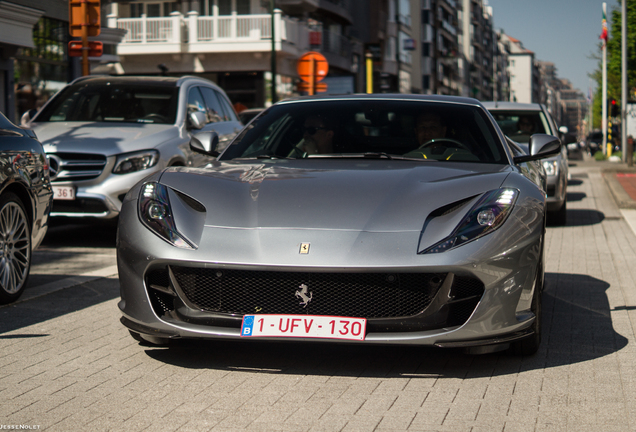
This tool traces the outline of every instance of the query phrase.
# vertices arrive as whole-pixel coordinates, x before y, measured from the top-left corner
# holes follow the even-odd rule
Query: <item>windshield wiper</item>
[[[291,159],[291,158],[274,155],[269,155],[264,154],[256,156],[256,159]]]
[[[328,154],[316,154],[308,155],[308,158],[332,158],[355,159],[365,158],[376,159],[381,159],[385,158],[391,160],[397,160],[420,161],[427,161],[427,159],[415,157],[407,157],[396,155],[392,155],[388,153],[384,152],[366,152],[364,153],[350,153]]]
[[[392,160],[394,157],[389,154],[385,152],[365,152],[367,153],[363,153],[363,157],[368,158],[386,158]]]

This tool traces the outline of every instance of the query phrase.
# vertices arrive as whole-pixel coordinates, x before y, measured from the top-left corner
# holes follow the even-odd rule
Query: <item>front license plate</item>
[[[74,200],[75,198],[75,189],[72,187],[53,186],[52,188],[55,200]]]
[[[298,315],[246,315],[243,319],[241,337],[284,337],[317,338],[355,340],[364,340],[366,333],[366,319],[359,318],[328,316]]]

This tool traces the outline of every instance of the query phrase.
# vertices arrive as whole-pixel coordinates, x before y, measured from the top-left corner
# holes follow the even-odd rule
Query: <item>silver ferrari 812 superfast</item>
[[[560,152],[560,139],[543,133],[531,136],[527,152],[505,137],[490,114],[477,100],[457,97],[377,94],[296,98],[276,103],[252,120],[220,155],[217,151],[218,137],[213,131],[193,136],[191,149],[218,159],[204,167],[169,167],[139,182],[125,197],[120,217],[117,244],[122,320],[134,338],[144,343],[164,344],[175,338],[317,341],[365,344],[401,344],[461,348],[476,354],[509,349],[513,354],[530,355],[539,349],[546,213],[546,176],[540,160]]]

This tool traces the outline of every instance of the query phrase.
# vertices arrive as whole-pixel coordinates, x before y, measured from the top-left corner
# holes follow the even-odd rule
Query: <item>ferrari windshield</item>
[[[174,124],[177,110],[178,87],[145,85],[141,84],[103,84],[79,82],[64,89],[48,104],[44,108],[34,121],[41,122],[63,122],[74,121],[151,123]]]
[[[476,106],[446,102],[379,99],[312,100],[277,104],[270,108],[243,130],[233,143],[218,159],[224,160],[242,158],[312,158],[375,157],[380,158],[495,163],[507,163],[507,158],[492,123],[483,110]]]

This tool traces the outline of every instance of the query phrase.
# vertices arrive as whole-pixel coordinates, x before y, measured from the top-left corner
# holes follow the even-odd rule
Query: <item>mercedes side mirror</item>
[[[559,154],[561,150],[561,141],[555,136],[544,134],[535,134],[530,137],[529,147],[530,154],[516,157],[514,159],[514,163],[519,163],[542,159]]]
[[[28,126],[28,124],[35,116],[37,112],[37,110],[33,109],[29,109],[31,110],[28,110],[22,115],[21,120],[21,126],[26,127],[24,126]]]
[[[214,130],[209,132],[202,132],[192,136],[190,143],[190,149],[196,152],[209,156],[216,157],[220,154],[217,150],[218,145],[219,141],[218,135]]]

